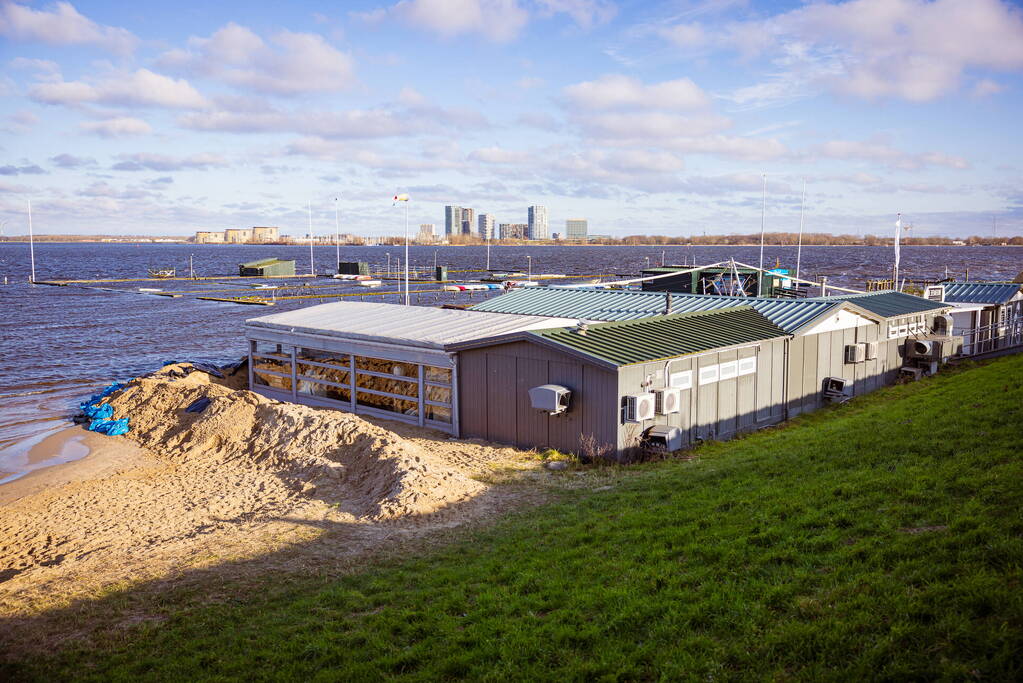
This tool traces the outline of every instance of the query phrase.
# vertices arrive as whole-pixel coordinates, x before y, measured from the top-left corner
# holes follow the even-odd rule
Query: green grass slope
[[[14,675],[110,678],[351,680],[384,679],[777,679],[1023,679],[1023,357],[1012,357],[881,392],[743,439],[700,447],[693,461],[671,461],[621,470],[610,489],[569,488],[556,503],[528,510],[415,559],[388,562],[344,579],[282,581],[267,575],[265,589],[227,604],[176,603],[172,595],[159,607],[167,621],[138,629],[97,649],[64,650],[48,661],[25,663]]]

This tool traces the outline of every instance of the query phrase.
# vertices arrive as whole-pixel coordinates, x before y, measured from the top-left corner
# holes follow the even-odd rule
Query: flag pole
[[[806,180],[804,177],[803,184],[800,213],[800,217],[799,232],[797,246],[797,261],[795,273],[795,277],[798,279],[800,274],[801,252],[801,244],[804,225],[804,210],[805,200]]]
[[[901,213],[897,214],[896,230],[894,242],[894,254],[893,277],[893,289],[899,290],[898,282],[899,278],[900,254],[900,238],[902,229],[901,218]]]
[[[310,275],[315,275],[314,267],[313,248],[312,226],[311,213],[311,199],[308,205],[308,215],[309,231],[308,233],[310,249]]]
[[[31,280],[30,278],[30,283],[34,284],[36,279],[34,256],[34,246],[33,233],[32,218],[31,201],[28,199],[28,221],[30,244]]]
[[[339,198],[335,196],[335,224],[336,232],[335,236],[336,248],[336,257],[337,265],[336,263],[337,272],[339,272],[340,264],[340,251],[339,228]]]
[[[410,305],[409,278],[409,245],[408,222],[408,202],[406,199],[405,206],[405,268],[404,272],[405,278],[405,305]]]
[[[758,276],[758,285],[757,296],[762,295],[763,273],[764,246],[765,238],[766,199],[766,174],[763,174],[763,190],[762,213],[761,238],[760,244],[759,265],[760,274]]]

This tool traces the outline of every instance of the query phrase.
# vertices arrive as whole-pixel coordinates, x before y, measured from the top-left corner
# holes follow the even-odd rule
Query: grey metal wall
[[[618,450],[632,447],[647,428],[660,424],[678,427],[682,430],[684,446],[692,445],[697,439],[724,438],[784,420],[784,389],[785,339],[779,339],[745,347],[671,361],[666,374],[664,361],[626,366],[619,370]],[[669,373],[692,371],[692,388],[681,392],[682,410],[677,414],[657,415],[652,419],[637,423],[624,422],[622,409],[627,395],[665,388]],[[699,368],[734,361],[756,356],[756,373],[699,385]]]
[[[589,435],[599,444],[614,449],[616,442],[618,383],[616,373],[583,363],[574,357],[527,342],[514,342],[495,346],[461,351],[458,355],[460,429],[462,436],[483,438],[491,441],[527,447],[550,447],[567,452],[579,453],[582,436]],[[563,385],[573,391],[569,410],[564,414],[552,416],[532,408],[527,394],[530,388],[549,383]]]

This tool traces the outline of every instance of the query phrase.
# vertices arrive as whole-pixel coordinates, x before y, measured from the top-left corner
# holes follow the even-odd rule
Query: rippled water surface
[[[171,299],[137,293],[138,286],[183,291],[209,290],[214,297],[251,293],[236,281],[105,283],[74,287],[29,286],[29,245],[0,243],[0,285],[0,467],[0,473],[22,470],[29,447],[65,424],[78,402],[102,384],[148,372],[173,359],[225,362],[244,355],[242,328],[245,318],[321,303],[318,299],[284,301],[271,308],[198,300],[191,295]],[[299,272],[309,272],[309,247],[267,246],[84,244],[36,244],[36,279],[145,278],[147,267],[170,265],[185,275],[191,254],[198,276],[236,275],[239,262],[274,256],[297,260]],[[731,257],[754,265],[759,257],[758,247],[495,247],[490,250],[491,268],[526,271],[531,260],[532,272],[604,275],[635,275],[647,264],[720,261]],[[971,279],[1012,279],[1023,267],[1023,247],[903,247],[902,273],[922,278],[943,278],[946,268],[960,276],[968,267]],[[883,276],[891,269],[892,249],[877,247],[805,247],[802,254],[802,275],[827,274],[833,284],[857,287],[868,277]],[[485,247],[416,247],[411,247],[411,264],[426,267],[436,262],[454,269],[483,268],[487,256]],[[343,247],[342,261],[367,261],[383,272],[390,253],[392,269],[404,250],[398,247]],[[795,247],[766,247],[765,263],[794,267]],[[335,247],[315,248],[315,271],[322,273],[334,270]],[[418,303],[469,302],[465,294],[420,294]],[[320,278],[311,284],[330,284]],[[395,301],[393,297],[366,299]]]

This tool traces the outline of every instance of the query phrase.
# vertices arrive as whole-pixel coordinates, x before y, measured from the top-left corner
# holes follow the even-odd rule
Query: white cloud
[[[646,109],[688,110],[706,107],[711,100],[695,83],[686,78],[647,85],[634,78],[618,74],[607,74],[594,81],[584,82],[566,87],[564,92],[569,101],[579,107],[596,110],[641,108]]]
[[[528,163],[533,157],[530,153],[522,151],[510,150],[495,146],[478,149],[469,153],[468,160],[475,161],[491,164],[521,164]]]
[[[977,97],[985,97],[997,94],[1002,92],[1005,90],[1005,86],[991,79],[982,79],[976,83],[973,89],[973,95]]]
[[[91,158],[79,157],[66,153],[63,153],[50,158],[50,161],[59,167],[69,169],[95,165],[95,160]]]
[[[151,126],[145,121],[130,117],[118,117],[100,121],[79,123],[80,130],[107,138],[114,138],[148,134],[152,132]]]
[[[612,20],[617,15],[617,7],[611,2],[604,0],[537,0],[543,14],[548,16],[560,13],[565,13],[581,28],[585,30],[597,25],[604,24]]]
[[[206,170],[211,168],[228,166],[228,162],[223,157],[207,153],[197,154],[184,157],[175,157],[167,155],[151,153],[118,154],[120,161],[112,166],[112,170],[133,171],[151,170],[164,172],[189,169],[200,170]]]
[[[480,33],[497,42],[507,42],[515,38],[528,21],[530,14],[515,0],[402,0],[387,11],[413,27],[426,29],[446,38],[469,33]]]
[[[119,55],[131,54],[140,41],[126,29],[99,25],[79,13],[69,2],[57,2],[47,10],[38,10],[13,2],[0,3],[0,34],[17,41],[43,42],[52,45],[94,45]]]
[[[29,96],[37,102],[69,106],[92,104],[190,109],[204,108],[209,104],[199,92],[184,79],[175,79],[144,69],[139,69],[132,73],[114,74],[97,83],[78,81],[67,82],[63,81],[38,83],[29,89]]]
[[[544,19],[563,14],[568,15],[576,25],[585,30],[610,21],[617,12],[615,5],[607,0],[536,0],[530,7],[518,0],[403,0],[391,6],[364,12],[351,12],[351,16],[370,24],[380,24],[390,16],[414,28],[427,30],[444,38],[476,33],[496,42],[508,42],[516,38],[531,19],[531,10]]]
[[[347,89],[355,82],[354,61],[350,54],[339,51],[318,34],[294,32],[283,30],[270,37],[270,45],[248,28],[230,22],[208,38],[194,38],[190,40],[190,50],[175,49],[164,53],[159,60],[162,66],[215,79],[237,87],[263,93],[288,96],[314,92],[334,92]]]
[[[833,140],[812,147],[807,151],[810,157],[816,156],[844,160],[861,160],[881,163],[891,167],[906,170],[914,170],[927,166],[940,166],[960,170],[970,168],[970,163],[962,157],[948,155],[940,152],[931,152],[912,154],[901,151],[882,141]]]
[[[731,127],[731,121],[724,117],[714,115],[688,116],[655,111],[644,112],[608,113],[579,117],[578,122],[586,134],[592,137],[619,140],[651,140],[698,136],[718,132]]]
[[[764,19],[742,20],[706,28],[683,22],[658,31],[666,39],[686,48],[703,40],[714,47],[731,49],[748,58],[774,52],[790,55],[788,74],[798,86],[810,78],[816,85],[849,95],[869,99],[893,97],[923,103],[958,90],[965,74],[977,70],[1015,71],[1023,67],[1023,11],[1002,0],[851,0],[844,2],[816,2]],[[756,90],[735,93],[738,98],[758,96]],[[774,80],[785,82],[784,75]]]

